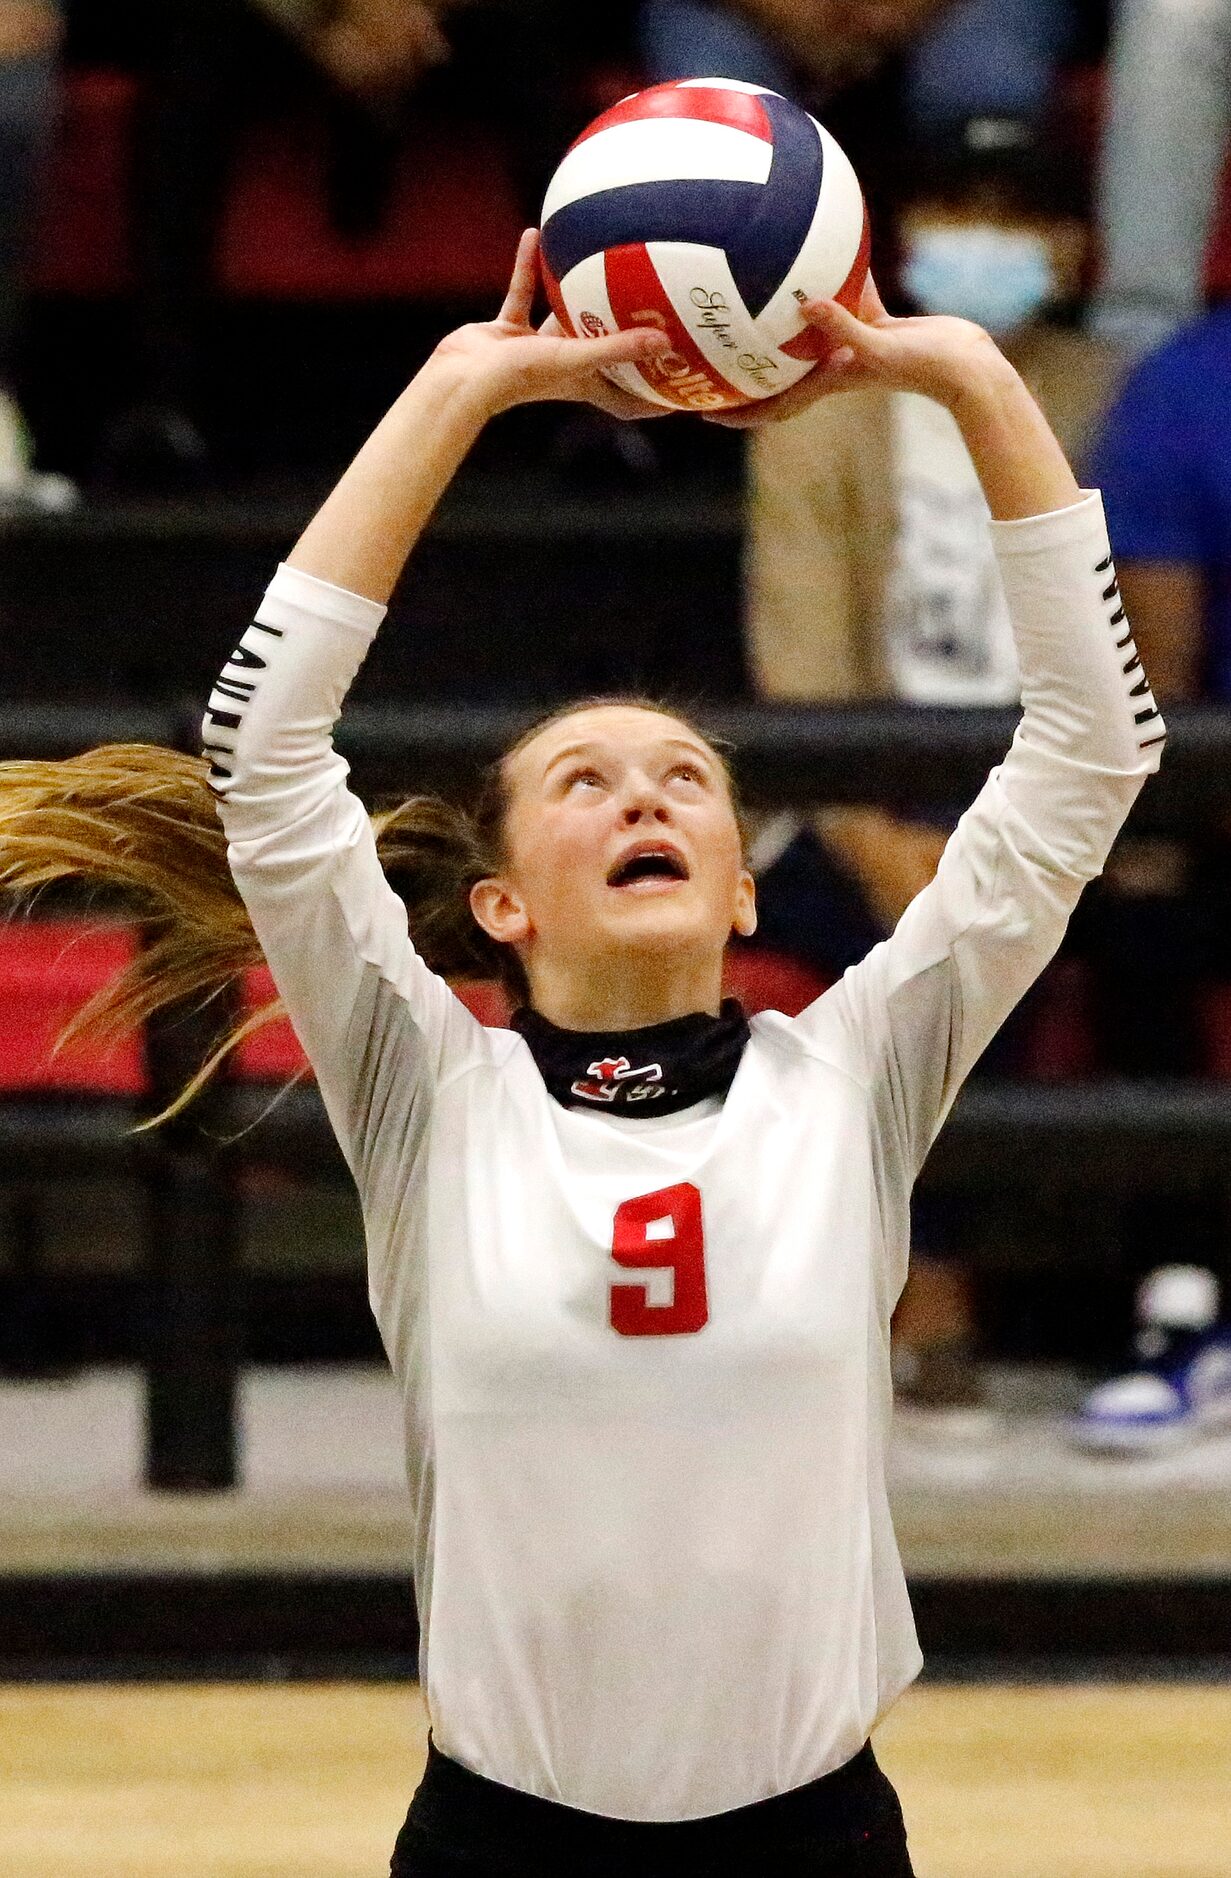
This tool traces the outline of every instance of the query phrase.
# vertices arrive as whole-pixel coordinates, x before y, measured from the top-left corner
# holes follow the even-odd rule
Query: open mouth
[[[644,882],[683,881],[689,878],[687,866],[679,854],[668,848],[649,848],[635,851],[623,859],[609,874],[607,884],[613,887],[630,887]]]

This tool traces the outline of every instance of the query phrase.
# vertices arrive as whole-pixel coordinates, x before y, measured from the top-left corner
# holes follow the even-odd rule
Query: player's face
[[[551,724],[507,760],[506,869],[476,913],[489,930],[517,947],[531,980],[568,969],[592,974],[630,962],[693,962],[719,980],[722,952],[733,930],[747,934],[755,928],[753,883],[744,865],[740,832],[723,766],[712,749],[686,724],[655,711],[621,705],[579,711]]]

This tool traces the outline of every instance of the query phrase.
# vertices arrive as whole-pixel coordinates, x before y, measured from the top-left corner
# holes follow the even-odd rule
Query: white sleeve
[[[909,906],[893,933],[796,1021],[804,1038],[845,1064],[870,1088],[880,1114],[879,1136],[902,1181],[913,1180],[964,1078],[996,1031],[1054,953],[1084,885],[1098,875],[1138,792],[1159,763],[1165,730],[1125,619],[1097,492],[1066,509],[1021,521],[990,524],[1021,665],[1023,713],[1008,755],[989,778],[946,846],[936,877]]]
[[[278,989],[317,1077],[335,1133],[362,1186],[382,1131],[403,1129],[402,1153],[421,1135],[432,1086],[484,1048],[485,1034],[440,978],[428,970],[410,945],[405,908],[384,877],[367,812],[347,787],[348,767],[330,740],[344,697],[385,614],[383,606],[282,565],[211,694],[202,730],[232,870]]]

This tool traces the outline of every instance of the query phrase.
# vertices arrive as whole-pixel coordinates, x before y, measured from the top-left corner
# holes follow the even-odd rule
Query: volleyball
[[[862,191],[851,163],[832,135],[803,109],[769,89],[729,79],[703,78],[657,85],[627,97],[592,122],[565,154],[547,189],[541,220],[540,257],[548,298],[563,329],[589,338],[649,323],[669,335],[671,348],[648,363],[610,366],[607,374],[625,389],[659,406],[702,412],[737,407],[775,395],[802,378],[825,349],[825,338],[802,320],[800,302],[826,296],[855,309],[868,271],[869,227]]]

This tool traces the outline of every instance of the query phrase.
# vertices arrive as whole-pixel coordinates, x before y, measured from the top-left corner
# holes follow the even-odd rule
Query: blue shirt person
[[[1135,369],[1109,412],[1090,464],[1091,480],[1102,488],[1128,613],[1159,697],[1231,699],[1231,346],[1231,306],[1223,306],[1183,328]]]

